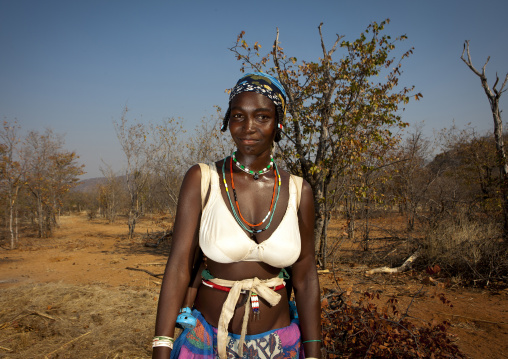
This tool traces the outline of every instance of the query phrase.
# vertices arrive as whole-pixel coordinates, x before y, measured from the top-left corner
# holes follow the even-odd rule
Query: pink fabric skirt
[[[278,359],[283,359],[287,358],[296,359],[303,359],[304,355],[300,340],[301,336],[299,326],[297,320],[293,320],[289,326],[259,334],[246,336],[243,351],[243,358]],[[176,340],[171,355],[171,359],[178,358],[196,358],[194,359],[214,358],[218,357],[217,350],[217,329],[206,322],[200,312],[194,309],[192,315],[197,318],[197,325],[192,329],[185,329]],[[238,354],[238,346],[240,339],[239,335],[229,333],[226,350],[228,358],[241,358]]]

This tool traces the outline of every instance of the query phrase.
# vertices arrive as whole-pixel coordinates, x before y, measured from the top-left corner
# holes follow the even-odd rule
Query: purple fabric
[[[243,358],[278,359],[304,359],[303,347],[301,351],[300,330],[296,319],[287,327],[282,328],[255,335],[246,335],[243,351]],[[199,311],[193,309],[193,316],[197,318],[196,328],[184,330],[176,340],[171,355],[171,359],[178,358],[192,358],[196,359],[215,358],[218,356],[217,351],[217,329],[206,322],[206,321]],[[227,355],[228,358],[240,358],[238,354],[238,346],[240,335],[228,334]]]

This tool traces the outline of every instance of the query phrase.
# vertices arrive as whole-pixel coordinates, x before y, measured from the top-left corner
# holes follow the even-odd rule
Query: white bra
[[[299,257],[301,250],[301,241],[297,211],[299,198],[297,186],[292,175],[289,182],[289,197],[287,209],[281,222],[269,238],[258,244],[247,235],[238,224],[223,199],[219,184],[219,178],[215,164],[210,164],[210,196],[202,212],[199,236],[199,244],[205,256],[216,262],[223,263],[231,263],[243,261],[254,261],[266,263],[273,267],[282,268],[293,265]]]

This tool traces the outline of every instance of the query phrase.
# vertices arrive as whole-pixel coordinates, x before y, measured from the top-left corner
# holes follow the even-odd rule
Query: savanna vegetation
[[[479,133],[473,128],[448,127],[431,137],[426,135],[422,124],[409,127],[402,116],[405,104],[423,97],[413,87],[399,87],[404,61],[410,61],[411,49],[398,50],[404,46],[405,35],[393,38],[385,33],[386,22],[372,24],[356,40],[350,41],[339,35],[329,47],[323,37],[321,23],[318,32],[322,52],[314,59],[300,60],[285,53],[277,32],[274,43],[266,55],[260,55],[262,46],[257,42],[250,46],[243,31],[230,51],[241,63],[241,71],[264,71],[279,78],[289,97],[285,136],[276,149],[276,157],[282,167],[305,178],[313,188],[316,211],[316,249],[320,270],[332,273],[342,265],[367,265],[370,275],[380,272],[399,272],[411,268],[429,273],[434,281],[487,288],[505,288],[508,280],[508,190],[507,167],[499,102],[508,78],[497,88],[499,79],[489,88],[485,72],[476,70],[469,55],[469,43],[465,44],[464,62],[478,76],[491,104],[492,114],[485,113],[485,120],[494,116],[495,132]],[[15,122],[5,121],[0,131],[0,191],[3,247],[16,248],[20,239],[27,236],[38,237],[42,241],[53,234],[61,215],[86,212],[90,222],[99,219],[114,223],[120,218],[125,220],[127,238],[136,238],[136,225],[149,215],[165,216],[169,221],[175,212],[180,183],[187,168],[198,162],[209,162],[229,155],[234,147],[220,131],[221,109],[217,107],[217,116],[202,121],[192,133],[185,133],[177,120],[171,118],[159,124],[148,124],[130,119],[127,107],[114,125],[125,159],[124,169],[118,173],[106,162],[101,169],[103,177],[92,185],[78,184],[84,169],[75,153],[65,150],[63,138],[50,130],[43,133],[31,132],[24,136]],[[448,324],[443,322],[418,325],[408,320],[406,307],[402,308],[393,297],[383,299],[374,291],[364,293],[354,301],[336,279],[323,291],[322,318],[325,356],[331,358],[384,357],[388,358],[429,357],[463,357],[447,334]]]

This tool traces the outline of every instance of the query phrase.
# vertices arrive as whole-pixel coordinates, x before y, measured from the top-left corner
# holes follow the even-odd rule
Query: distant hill
[[[97,185],[106,183],[107,179],[104,177],[98,177],[96,178],[92,178],[83,180],[78,182],[77,186],[75,186],[72,190],[72,191],[77,192],[93,192],[97,186]]]
[[[108,181],[105,177],[98,177],[96,178],[92,178],[83,180],[78,182],[77,186],[72,189],[72,191],[79,192],[93,192],[97,186],[97,185],[104,184]],[[121,180],[120,181],[125,183],[126,179],[125,176],[119,176],[116,178]]]

